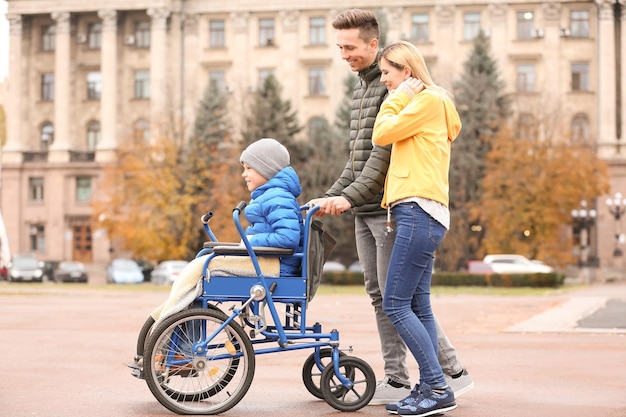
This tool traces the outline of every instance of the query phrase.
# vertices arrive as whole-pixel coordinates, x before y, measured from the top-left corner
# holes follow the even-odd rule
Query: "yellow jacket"
[[[381,205],[386,208],[396,201],[411,197],[420,197],[436,201],[448,207],[449,199],[449,184],[448,179],[451,143],[458,135],[461,129],[460,118],[452,101],[443,93],[427,88],[410,99],[406,93],[400,90],[392,91],[382,105],[375,122],[372,141],[377,145],[383,146],[393,144],[389,168],[385,181],[383,201]]]

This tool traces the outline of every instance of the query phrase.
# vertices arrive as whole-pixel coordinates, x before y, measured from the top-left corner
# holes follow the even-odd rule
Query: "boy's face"
[[[350,29],[341,29],[337,31],[336,38],[336,43],[340,50],[341,58],[348,63],[352,71],[357,72],[367,68],[375,62],[378,51],[378,40],[373,38],[370,42],[366,42],[359,37],[360,31],[359,27]]]
[[[268,180],[247,164],[243,162],[243,171],[242,176],[246,183],[247,188],[251,192],[260,186],[268,182]]]

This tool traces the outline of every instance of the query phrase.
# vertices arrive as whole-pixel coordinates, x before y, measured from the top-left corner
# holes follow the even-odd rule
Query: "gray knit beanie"
[[[245,163],[255,170],[261,175],[268,180],[274,177],[282,169],[290,165],[290,157],[288,149],[276,140],[271,138],[264,138],[256,141],[249,145],[242,153],[240,157],[240,163]]]

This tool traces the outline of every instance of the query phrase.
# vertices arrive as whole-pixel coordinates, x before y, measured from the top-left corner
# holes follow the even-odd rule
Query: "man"
[[[410,392],[409,372],[406,363],[406,347],[392,323],[382,309],[382,301],[388,267],[395,236],[391,220],[381,205],[385,178],[389,164],[391,147],[374,147],[371,140],[374,123],[381,104],[386,96],[388,88],[380,82],[381,72],[377,64],[379,29],[375,15],[371,12],[358,9],[351,9],[340,13],[332,23],[337,32],[336,40],[342,57],[359,77],[359,82],[354,88],[350,127],[350,153],[349,158],[340,176],[326,193],[326,198],[314,199],[309,203],[320,204],[322,214],[338,215],[351,209],[355,216],[355,231],[357,252],[363,271],[366,290],[374,308],[386,375],[377,385],[376,392],[369,404],[378,405],[399,401],[409,396]],[[456,351],[437,322],[437,330],[439,346],[438,358],[449,385],[458,397],[473,387],[473,381],[456,356]]]

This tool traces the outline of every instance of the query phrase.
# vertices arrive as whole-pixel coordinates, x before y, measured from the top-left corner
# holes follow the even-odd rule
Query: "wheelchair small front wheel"
[[[319,361],[322,366],[321,370],[316,363],[316,352],[311,353],[304,363],[302,371],[302,378],[305,386],[310,393],[317,398],[322,399],[324,398],[320,388],[320,384],[322,372],[328,364],[332,363],[332,348],[321,348],[319,351]],[[339,357],[345,356],[345,352],[339,351]]]
[[[376,387],[376,381],[374,372],[370,366],[363,360],[356,357],[344,356],[339,358],[339,371],[342,376],[350,381],[352,385],[350,388],[344,386],[335,373],[334,364],[330,363],[323,371],[321,377],[321,390],[324,400],[334,408],[340,411],[356,411],[362,408],[368,404],[374,395]]]

